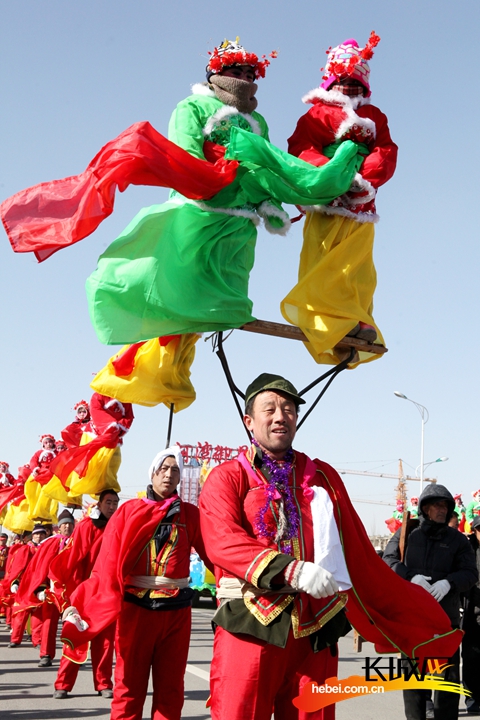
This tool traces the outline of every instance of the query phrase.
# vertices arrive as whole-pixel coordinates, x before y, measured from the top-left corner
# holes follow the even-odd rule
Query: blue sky
[[[244,46],[258,54],[279,51],[258,88],[259,110],[268,120],[272,142],[284,149],[299,116],[307,110],[300,97],[319,84],[326,49],[352,36],[363,46],[372,28],[382,37],[371,64],[372,101],[388,115],[392,134],[400,149],[397,174],[378,194],[379,223],[376,230],[375,255],[378,277],[374,314],[390,350],[383,359],[340,375],[297,437],[297,448],[337,466],[396,473],[400,456],[411,475],[420,461],[420,417],[414,406],[393,396],[397,389],[428,408],[431,417],[425,429],[425,462],[447,455],[450,461],[434,466],[435,476],[453,492],[469,493],[480,486],[478,467],[478,296],[479,235],[478,231],[479,155],[475,122],[480,112],[475,74],[478,50],[479,4],[465,1],[341,2],[337,16],[332,2],[244,1],[240,4],[208,4],[182,0],[171,3],[149,0],[123,1],[1,0],[0,200],[36,183],[81,172],[103,144],[136,121],[147,120],[164,134],[176,103],[189,94],[191,84],[203,80],[207,53],[224,38],[239,35]],[[96,266],[97,257],[142,207],[167,199],[165,189],[131,188],[117,197],[115,211],[93,236],[39,264],[30,255],[14,255],[4,234],[0,246],[2,277],[1,427],[0,456],[14,468],[30,459],[43,432],[58,432],[72,419],[74,402],[90,395],[89,382],[115,349],[99,344],[88,316],[83,282]],[[198,401],[175,417],[173,440],[191,444],[199,441],[236,447],[246,438],[210,343],[199,342],[192,374]],[[234,378],[243,388],[260,372],[279,372],[302,388],[326,368],[316,366],[302,344],[235,331],[226,346]],[[301,223],[297,223],[285,239],[260,231],[250,291],[256,317],[282,322],[278,303],[295,282],[301,242]],[[168,413],[163,406],[154,409],[136,408],[136,420],[124,444],[120,482],[128,495],[143,487],[150,461],[165,441]],[[393,502],[395,480],[345,476],[352,498]],[[369,532],[382,531],[390,509],[358,502],[357,508]],[[419,493],[413,482],[409,494]]]

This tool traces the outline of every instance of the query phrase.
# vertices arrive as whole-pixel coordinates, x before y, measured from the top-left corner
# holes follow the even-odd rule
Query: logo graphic
[[[394,691],[419,689],[428,690],[440,690],[470,696],[470,693],[457,683],[446,681],[442,676],[448,667],[447,658],[427,658],[420,669],[416,659],[404,658],[400,659],[379,657],[375,658],[366,657],[364,667],[365,676],[353,675],[344,679],[333,677],[326,680],[325,684],[319,685],[313,681],[305,684],[298,697],[293,700],[293,704],[299,709],[305,712],[312,712],[338,702],[366,695],[376,695]]]

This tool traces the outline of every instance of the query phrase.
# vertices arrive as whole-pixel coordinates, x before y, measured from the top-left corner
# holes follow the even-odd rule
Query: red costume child
[[[311,109],[299,119],[294,133],[289,139],[289,152],[316,166],[327,164],[341,143],[349,139],[363,148],[364,159],[349,191],[336,198],[327,205],[314,205],[303,208],[307,213],[304,231],[304,242],[300,259],[298,283],[281,303],[282,313],[287,320],[301,328],[309,340],[307,348],[317,362],[335,364],[344,358],[332,349],[347,334],[372,342],[376,340],[383,344],[383,339],[373,319],[373,296],[376,285],[376,273],[373,261],[374,224],[378,221],[375,205],[376,190],[392,177],[396,167],[397,147],[390,136],[387,118],[380,109],[370,103],[370,69],[367,61],[373,56],[373,49],[381,39],[372,32],[366,47],[361,49],[355,40],[349,39],[329,52],[322,85],[303,96],[303,101],[312,105]],[[352,363],[368,361],[378,356],[360,352]]]

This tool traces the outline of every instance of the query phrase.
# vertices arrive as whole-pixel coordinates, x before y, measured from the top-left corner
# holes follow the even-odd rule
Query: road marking
[[[207,672],[201,669],[189,664],[187,664],[186,669],[186,671],[198,677],[207,681],[208,683],[210,680],[210,674]]]

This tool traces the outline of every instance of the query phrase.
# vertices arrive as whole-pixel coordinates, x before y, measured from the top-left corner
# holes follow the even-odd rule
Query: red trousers
[[[43,622],[40,649],[40,657],[47,655],[52,659],[55,657],[56,651],[56,639],[59,620],[59,612],[56,606],[47,602],[43,602]]]
[[[12,629],[10,641],[16,643],[21,644],[29,616],[31,619],[31,631],[32,643],[35,647],[41,644],[42,635],[43,613],[42,605],[40,605],[33,611],[22,611],[12,614]]]
[[[125,603],[117,623],[115,683],[113,701],[111,707],[111,720],[141,720],[151,670],[153,683],[152,720],[180,720],[184,700],[184,675],[187,662],[191,627],[191,607],[176,610],[156,611],[142,608],[131,603]]]
[[[211,720],[270,720],[273,712],[275,720],[335,720],[335,705],[310,713],[306,713],[297,709],[292,702],[306,683],[310,681],[322,684],[337,673],[338,657],[332,657],[329,649],[314,654],[308,637],[295,639],[291,631],[285,648],[280,648],[245,634],[234,635],[217,626],[215,633],[210,679],[211,695]]]
[[[106,689],[112,689],[112,672],[115,632],[115,624],[114,622],[92,640],[90,648],[94,685],[95,691],[100,691]],[[79,671],[80,665],[63,656],[62,657],[54,686],[56,690],[64,690],[70,693],[73,688]]]

